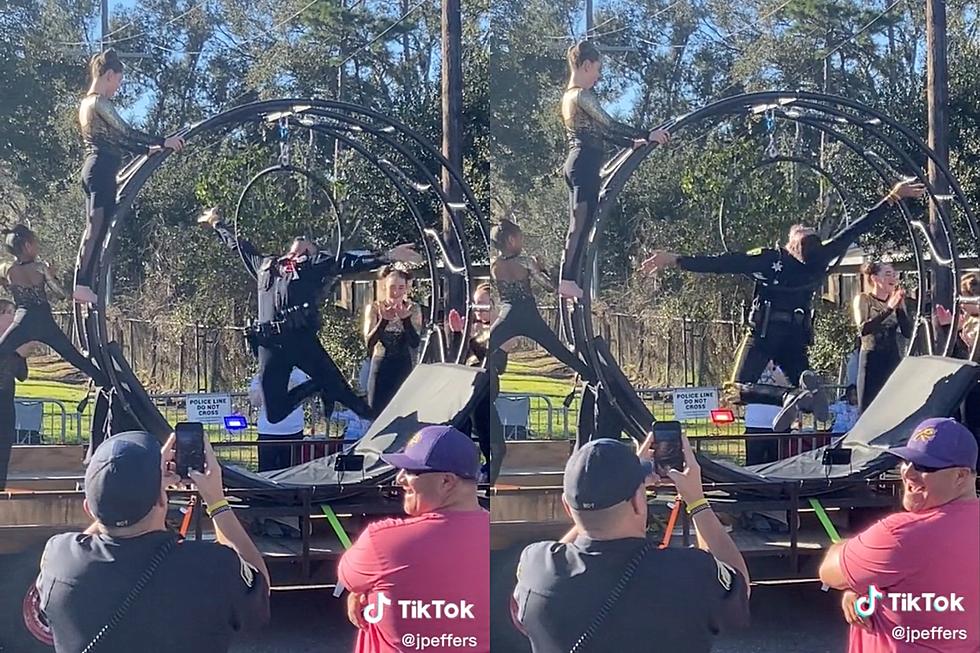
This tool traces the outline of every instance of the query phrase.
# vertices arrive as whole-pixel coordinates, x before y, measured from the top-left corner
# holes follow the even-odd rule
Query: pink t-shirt
[[[977,653],[980,649],[980,500],[959,500],[922,513],[903,512],[890,515],[847,542],[841,549],[840,563],[850,587],[865,597],[871,584],[885,594],[869,619],[873,632],[851,626],[848,653],[919,653],[925,651],[941,653]],[[963,611],[927,612],[925,597],[918,600],[919,611],[904,611],[902,601],[893,607],[889,593],[906,593],[917,597],[928,592],[943,596],[954,594],[962,598]]]
[[[431,513],[408,519],[388,519],[370,524],[341,559],[338,570],[339,580],[351,591],[368,594],[368,606],[378,606],[381,592],[392,604],[386,604],[379,622],[358,631],[355,653],[428,652],[489,652],[489,514],[486,510]],[[398,601],[417,601],[427,604],[428,619],[415,609],[418,603],[401,606]],[[434,601],[445,601],[456,606],[440,617]]]

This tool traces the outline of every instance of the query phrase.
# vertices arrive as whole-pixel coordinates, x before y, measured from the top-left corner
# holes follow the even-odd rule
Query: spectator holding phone
[[[850,629],[848,653],[923,651],[950,653],[976,653],[980,648],[980,505],[976,491],[977,444],[971,432],[952,418],[928,419],[918,425],[906,445],[890,452],[902,460],[900,471],[904,488],[902,500],[904,511],[887,516],[853,538],[830,547],[819,571],[820,579],[825,585],[844,591],[841,604]],[[897,610],[890,600],[878,596],[875,610],[867,617],[857,614],[855,603],[860,597],[868,597],[872,584],[881,594],[901,593],[918,599],[919,610]],[[923,593],[961,597],[962,610],[926,610]],[[937,627],[955,635],[943,638],[921,638],[917,644],[902,639],[904,634],[914,630],[930,633]]]
[[[660,548],[646,537],[647,515],[646,486],[660,481],[653,471],[650,435],[636,451],[614,439],[595,439],[574,452],[566,465],[562,501],[575,526],[560,542],[537,542],[522,551],[512,605],[515,624],[529,637],[533,653],[552,653],[613,651],[624,653],[655,650],[694,653],[709,652],[716,633],[749,622],[749,578],[745,561],[704,497],[699,465],[686,438],[682,439],[685,470],[670,470],[669,475],[684,502],[698,534],[699,549]]]
[[[179,651],[183,653],[219,653],[228,651],[233,632],[264,625],[269,619],[269,575],[260,554],[224,498],[221,470],[210,444],[205,440],[205,470],[190,472],[213,521],[217,542],[184,541],[166,527],[167,487],[180,481],[174,471],[174,436],[162,448],[150,433],[135,431],[115,435],[98,446],[86,468],[84,509],[96,520],[84,533],[64,533],[49,539],[42,558],[37,584],[40,607],[52,629],[57,653],[79,653],[89,647],[101,651]]]

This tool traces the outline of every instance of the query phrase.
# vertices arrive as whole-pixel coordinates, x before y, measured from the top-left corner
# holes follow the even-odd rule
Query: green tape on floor
[[[349,549],[351,547],[352,543],[349,537],[332,508],[329,504],[322,504],[321,507],[322,511],[345,549]]]
[[[820,522],[823,526],[831,541],[836,544],[842,541],[841,537],[825,510],[818,500],[814,498],[810,498],[809,503],[814,510]]]

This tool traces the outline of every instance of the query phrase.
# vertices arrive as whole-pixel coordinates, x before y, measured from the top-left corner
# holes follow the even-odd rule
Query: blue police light
[[[223,418],[226,429],[230,431],[240,431],[245,429],[249,426],[247,420],[244,416],[238,415],[228,415]]]

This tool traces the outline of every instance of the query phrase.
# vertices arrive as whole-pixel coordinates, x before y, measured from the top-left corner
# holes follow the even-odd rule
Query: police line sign
[[[709,418],[711,410],[718,409],[719,399],[718,388],[679,388],[674,390],[673,395],[674,419],[680,421],[694,419]]]
[[[231,399],[229,395],[215,394],[189,394],[185,396],[187,419],[192,422],[200,422],[204,424],[222,424],[225,416],[232,414]]]

